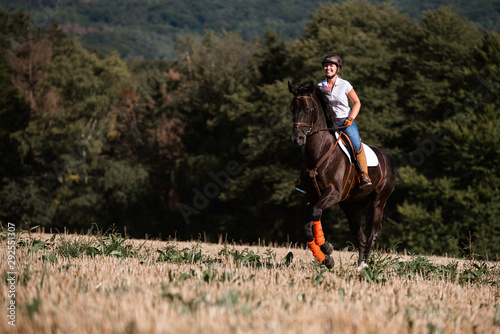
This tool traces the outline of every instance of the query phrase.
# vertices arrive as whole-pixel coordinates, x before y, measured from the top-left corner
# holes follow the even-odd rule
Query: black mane
[[[328,129],[329,128],[334,128],[335,126],[335,118],[333,114],[329,112],[328,111],[327,104],[327,100],[325,96],[324,95],[324,91],[320,88],[321,87],[316,85],[315,88],[315,92],[321,104],[322,109],[324,113]]]

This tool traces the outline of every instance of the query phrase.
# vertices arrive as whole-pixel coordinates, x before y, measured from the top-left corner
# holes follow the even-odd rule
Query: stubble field
[[[409,256],[376,252],[370,262],[370,267],[360,273],[356,272],[357,253],[345,251],[332,253],[337,265],[330,271],[315,262],[309,250],[298,247],[276,247],[126,239],[115,233],[85,236],[15,233],[15,263],[9,262],[9,234],[3,231],[0,235],[0,267],[3,277],[0,290],[3,300],[0,333],[262,333],[500,333],[500,268],[498,262],[492,262],[435,257]],[[15,301],[14,320],[8,306]],[[9,280],[14,271],[15,281]]]

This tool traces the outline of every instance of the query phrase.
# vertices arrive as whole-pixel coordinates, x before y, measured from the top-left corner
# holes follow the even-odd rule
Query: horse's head
[[[306,143],[307,135],[312,132],[314,128],[318,126],[318,119],[320,116],[320,105],[315,95],[315,85],[311,80],[311,83],[307,86],[296,89],[290,82],[288,82],[289,90],[294,96],[290,106],[292,112],[293,122],[293,128],[291,136],[291,140],[300,146],[304,145]]]

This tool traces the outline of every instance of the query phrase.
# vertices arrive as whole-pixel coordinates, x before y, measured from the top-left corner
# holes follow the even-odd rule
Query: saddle
[[[356,156],[351,142],[348,136],[341,132],[341,141],[339,145],[348,158],[351,163],[356,161]],[[374,167],[378,166],[379,162],[377,157],[375,153],[371,148],[371,147],[363,143],[362,143],[364,151],[366,156],[367,162],[367,167]],[[339,132],[335,132],[335,138],[338,139],[339,137]]]
[[[350,163],[355,163],[357,164],[355,151],[351,141],[349,137],[343,132],[335,131],[334,135],[337,140],[340,138],[339,145],[343,152],[345,153],[348,158]],[[360,171],[359,169],[358,172]]]

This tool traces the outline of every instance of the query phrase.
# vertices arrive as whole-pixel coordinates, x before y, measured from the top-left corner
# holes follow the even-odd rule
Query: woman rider
[[[361,169],[360,182],[359,187],[363,188],[372,184],[368,174],[366,157],[362,146],[358,129],[354,121],[358,114],[360,109],[361,103],[355,91],[349,82],[339,77],[338,74],[342,67],[342,59],[337,55],[333,54],[329,54],[322,60],[322,64],[326,77],[326,79],[318,84],[323,95],[326,106],[325,115],[329,123],[334,123],[338,126],[346,126],[338,130],[345,132],[350,139],[354,148],[357,160]],[[353,104],[352,110],[349,106],[348,97]]]

